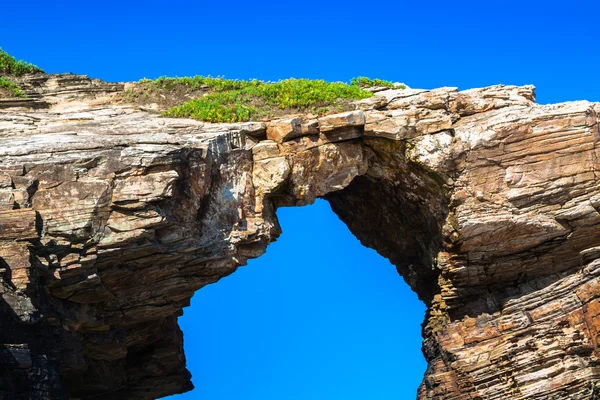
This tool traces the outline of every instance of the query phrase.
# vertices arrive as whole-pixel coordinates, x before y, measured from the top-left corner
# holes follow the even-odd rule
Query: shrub
[[[8,79],[4,77],[0,76],[0,89],[4,89],[8,91],[9,95],[9,97],[26,97],[26,96],[18,85]]]
[[[240,90],[252,86],[256,86],[264,82],[256,80],[245,81],[241,80],[233,80],[225,79],[222,77],[201,76],[187,77],[169,77],[163,76],[153,80],[143,79],[139,83],[145,84],[148,89],[155,90],[172,89],[178,85],[182,85],[192,90],[205,88],[217,91],[234,90]]]
[[[356,86],[363,88],[376,87],[384,87],[395,88],[394,84],[390,81],[378,79],[373,79],[365,77],[356,77],[351,79],[351,85]],[[399,85],[398,89],[403,89],[407,88],[403,85]]]
[[[32,64],[19,60],[12,56],[7,53],[0,48],[0,75],[8,75],[19,76],[30,73],[43,73],[44,71],[38,67]]]

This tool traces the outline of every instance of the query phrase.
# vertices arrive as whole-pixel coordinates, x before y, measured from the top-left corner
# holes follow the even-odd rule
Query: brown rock
[[[342,128],[360,126],[364,126],[365,122],[365,118],[363,112],[359,110],[355,111],[351,111],[338,114],[330,115],[322,117],[318,119],[319,128],[321,133],[325,133],[331,131]]]
[[[280,156],[280,152],[277,144],[273,141],[269,140],[265,140],[260,142],[253,147],[252,150],[253,160],[257,161]]]
[[[12,398],[19,393],[46,399],[79,398],[157,398],[191,389],[177,319],[195,291],[231,273],[250,258],[260,256],[280,232],[275,212],[278,206],[303,205],[323,196],[361,242],[388,258],[428,307],[423,348],[428,367],[417,397],[422,400],[503,399],[594,399],[599,390],[600,276],[600,189],[597,184],[599,104],[583,102],[536,106],[533,87],[498,86],[459,92],[455,88],[382,90],[374,100],[356,102],[357,111],[322,117],[300,116],[270,123],[208,124],[190,120],[162,118],[133,106],[111,104],[111,95],[124,87],[75,75],[42,75],[26,78],[23,85],[35,100],[0,105],[0,296],[5,307],[0,316],[4,343],[0,343],[0,397]]]
[[[294,118],[289,118],[272,121],[267,124],[267,138],[274,141],[278,143],[292,139],[299,136],[303,136],[302,125],[302,119],[299,117],[292,117]]]

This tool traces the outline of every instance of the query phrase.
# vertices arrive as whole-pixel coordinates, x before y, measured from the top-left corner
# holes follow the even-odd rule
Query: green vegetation
[[[323,80],[293,79],[288,79],[277,82],[267,82],[256,80],[247,81],[197,76],[189,78],[159,78],[153,81],[144,80],[143,83],[154,89],[170,89],[179,84],[192,89],[205,89],[210,92],[200,98],[189,101],[179,106],[170,108],[164,115],[171,117],[186,117],[211,122],[241,122],[261,118],[273,117],[278,111],[285,110],[291,112],[313,112],[319,114],[327,113],[331,108],[341,109],[344,104],[352,100],[363,99],[373,95],[356,85],[350,85],[340,82],[327,82]]]
[[[394,84],[390,81],[383,80],[379,79],[373,79],[365,77],[357,77],[351,79],[351,85],[357,86],[362,88],[379,87],[384,87],[395,88]],[[405,89],[407,86],[401,85],[396,88],[401,89]]]
[[[24,93],[18,85],[8,79],[4,77],[0,76],[0,94],[2,90],[3,89],[8,92],[9,97],[26,97],[25,93]]]
[[[44,71],[38,67],[32,64],[19,60],[12,56],[7,53],[0,48],[0,75],[8,75],[19,76],[30,73],[43,73]]]
[[[172,89],[178,86],[184,86],[189,89],[193,90],[202,89],[210,89],[215,91],[238,90],[257,85],[264,82],[256,80],[247,81],[239,80],[231,80],[220,77],[203,76],[185,77],[175,77],[175,78],[163,76],[153,80],[147,79],[142,79],[139,83],[145,84],[146,88],[150,90],[165,90]]]

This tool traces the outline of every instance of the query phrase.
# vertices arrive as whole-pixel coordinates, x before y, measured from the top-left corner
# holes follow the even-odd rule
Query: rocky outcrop
[[[22,82],[29,99],[0,100],[0,271],[1,275],[0,398],[151,399],[192,389],[177,319],[195,291],[231,273],[250,258],[259,257],[280,232],[275,213],[276,207],[308,204],[323,196],[361,242],[388,258],[429,308],[423,328],[423,351],[429,366],[418,392],[418,399],[591,399],[599,397],[600,265],[600,188],[597,181],[600,104],[577,102],[543,106],[534,103],[534,87],[497,86],[458,92],[455,88],[387,90],[355,103],[355,111],[321,117],[299,115],[267,123],[211,124],[181,119],[170,119],[115,100],[124,86],[73,75],[39,75]]]

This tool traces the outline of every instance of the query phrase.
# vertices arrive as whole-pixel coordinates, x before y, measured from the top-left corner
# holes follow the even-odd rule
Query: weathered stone
[[[269,140],[265,140],[260,142],[253,147],[252,150],[253,160],[257,161],[280,156],[280,152],[277,143]]]
[[[410,141],[407,150],[407,158],[423,165],[430,169],[438,171],[445,171],[451,169],[451,165],[446,164],[451,158],[452,145],[454,140],[453,135],[449,130],[433,134],[420,136]]]
[[[350,126],[323,132],[320,135],[320,139],[322,143],[328,143],[339,142],[358,138],[363,136],[364,130],[363,126]]]
[[[136,202],[134,203],[159,201],[171,196],[172,192],[172,186],[174,182],[179,176],[176,171],[171,170],[165,172],[151,173],[139,176],[129,176],[123,179],[116,180],[112,194],[112,201],[116,204],[131,202]]]
[[[385,107],[388,103],[388,99],[384,96],[377,95],[352,102],[352,105],[358,110],[366,111],[369,110],[379,109]]]
[[[428,92],[427,90],[421,89],[389,89],[389,90],[378,92],[376,96],[383,96],[386,100],[386,107],[390,103],[398,99],[409,98],[419,94]]]
[[[264,160],[255,161],[253,169],[253,182],[257,190],[264,194],[271,193],[281,187],[289,175],[290,171],[289,163],[285,157],[277,157]]]
[[[485,88],[467,90],[459,92],[457,99],[457,111],[462,116],[466,116],[491,110],[512,106],[530,106],[535,100],[535,88],[533,85],[521,86],[510,86],[498,85]]]
[[[0,211],[0,240],[26,240],[35,239],[39,237],[36,227],[36,211],[29,209],[18,209],[16,210]]]
[[[364,126],[365,122],[365,118],[363,112],[359,110],[355,111],[352,111],[321,117],[318,119],[319,129],[321,133],[325,133],[331,131],[342,128],[358,126]]]
[[[405,138],[408,132],[404,121],[400,121],[387,115],[387,113],[375,111],[370,111],[365,113],[365,120],[364,135],[369,136],[386,138],[395,140],[399,140]]]
[[[302,123],[301,130],[303,135],[318,135],[320,131],[319,128],[319,124],[317,119],[308,119]]]
[[[267,125],[267,138],[274,141],[278,143],[292,139],[299,136],[303,136],[302,125],[302,119],[299,117],[294,117],[292,118],[282,119],[269,122]]]
[[[212,124],[183,119],[163,118],[134,106],[113,103],[123,86],[75,75],[41,75],[23,79],[31,101],[0,103],[0,327],[0,397],[13,398],[23,393],[38,399],[95,398],[151,399],[192,389],[177,319],[195,291],[231,273],[250,258],[260,256],[280,232],[275,212],[278,206],[303,205],[323,196],[361,242],[388,258],[427,306],[423,351],[429,366],[417,395],[420,400],[503,399],[594,399],[599,392],[600,274],[600,205],[598,132],[600,104],[584,102],[543,105],[534,104],[534,87],[497,86],[458,92],[455,88],[382,90],[374,97],[354,104],[359,110],[320,118],[309,115],[270,123]]]
[[[370,111],[366,113],[365,136],[381,137],[396,140],[402,140],[435,133],[451,129],[453,122],[452,115],[445,111],[416,108],[410,108],[402,110],[397,109],[384,112]]]

